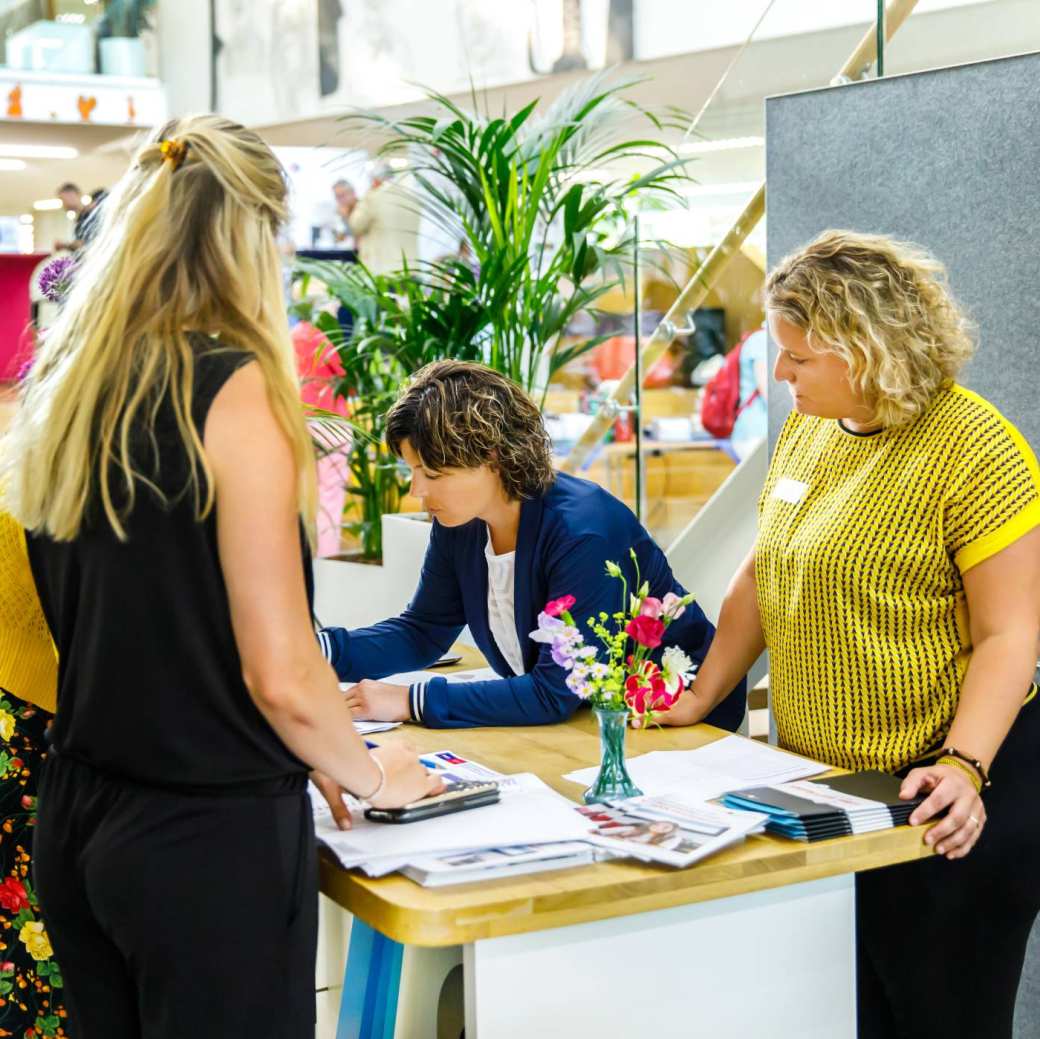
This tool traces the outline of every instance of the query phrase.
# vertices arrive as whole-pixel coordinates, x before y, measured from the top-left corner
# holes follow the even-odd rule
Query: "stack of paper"
[[[332,820],[330,812],[316,812],[315,823],[317,836],[337,857],[345,868],[361,867],[371,875],[382,875],[399,869],[415,860],[437,853],[511,847],[520,844],[541,844],[582,839],[588,830],[571,803],[531,774],[524,774],[500,779],[502,799],[495,804],[404,825],[387,825],[367,820],[360,810],[352,812],[353,828],[341,832]]]
[[[803,841],[813,841],[889,828],[906,824],[913,810],[924,798],[902,800],[899,796],[901,781],[898,777],[876,771],[866,771],[822,780],[799,781],[726,793],[723,803],[733,809],[766,814],[768,831]]]
[[[596,848],[584,842],[573,841],[542,845],[522,845],[503,848],[444,853],[417,858],[400,870],[404,875],[426,887],[437,887],[521,875],[585,865],[597,860],[599,854]],[[608,852],[603,857],[611,857]]]

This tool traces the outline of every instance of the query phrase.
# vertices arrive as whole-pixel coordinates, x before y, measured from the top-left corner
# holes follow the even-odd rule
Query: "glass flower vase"
[[[642,791],[634,783],[628,773],[625,758],[625,743],[627,730],[628,710],[593,708],[599,724],[601,755],[599,772],[593,784],[584,792],[583,799],[585,804],[604,803],[641,795]]]

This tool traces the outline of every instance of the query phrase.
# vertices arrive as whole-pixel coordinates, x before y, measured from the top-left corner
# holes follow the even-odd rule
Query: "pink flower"
[[[629,621],[625,628],[625,633],[641,645],[651,649],[657,648],[661,643],[665,627],[664,623],[657,618],[641,615]]]
[[[569,610],[575,604],[576,600],[572,595],[567,595],[562,597],[548,602],[543,611],[551,617],[558,617],[564,612]]]
[[[662,674],[655,668],[649,675],[633,675],[626,680],[625,700],[636,714],[642,715],[653,710],[662,710],[671,707],[677,697],[667,691]]]
[[[665,596],[662,604],[664,616],[673,620],[681,617],[685,610],[681,597],[680,597],[669,591]]]
[[[639,615],[657,619],[660,617],[663,609],[663,604],[661,600],[654,597],[647,596],[643,601],[641,606]]]

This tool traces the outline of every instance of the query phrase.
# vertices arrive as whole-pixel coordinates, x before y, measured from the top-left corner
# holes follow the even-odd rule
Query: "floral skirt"
[[[40,1037],[66,1037],[66,1011],[62,998],[62,975],[53,955],[32,884],[31,860],[38,784],[46,752],[45,731],[52,716],[0,689],[0,1036],[33,1039]]]

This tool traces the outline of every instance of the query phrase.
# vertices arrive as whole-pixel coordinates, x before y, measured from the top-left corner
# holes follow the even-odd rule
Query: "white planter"
[[[105,75],[139,78],[146,77],[146,55],[142,40],[138,38],[106,37],[99,41],[101,73]]]
[[[432,528],[425,514],[387,514],[383,516],[383,566],[332,559],[319,559],[314,562],[315,590],[315,613],[323,624],[347,627],[360,627],[397,615],[403,610],[415,591]]]

